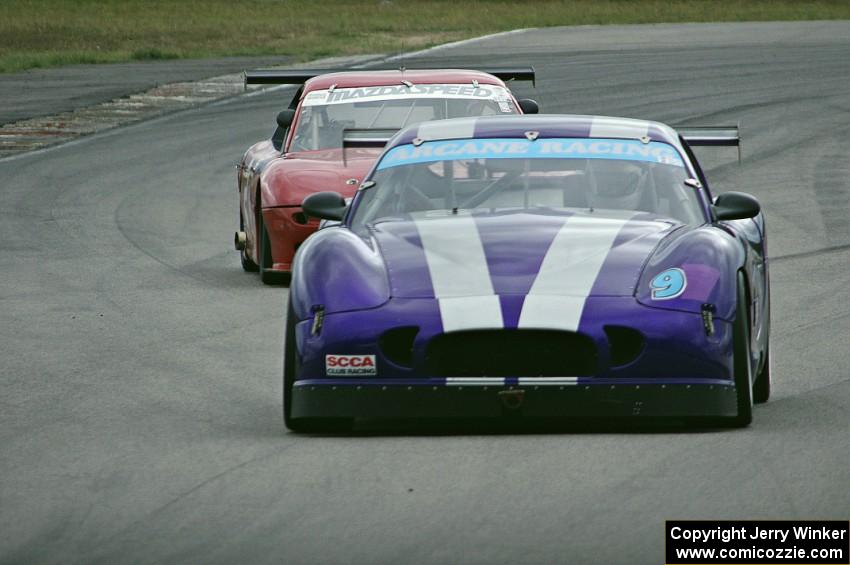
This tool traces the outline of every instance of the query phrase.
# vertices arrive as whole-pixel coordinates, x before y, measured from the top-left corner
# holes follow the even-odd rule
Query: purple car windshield
[[[533,140],[507,138],[431,141],[415,145],[400,145],[389,150],[381,159],[372,178],[376,185],[363,191],[354,214],[352,226],[403,218],[411,214],[433,211],[486,209],[492,211],[537,208],[564,209],[574,208],[643,212],[689,224],[702,224],[705,220],[699,196],[693,188],[684,184],[688,176],[682,157],[674,147],[665,143],[620,139],[559,138]]]

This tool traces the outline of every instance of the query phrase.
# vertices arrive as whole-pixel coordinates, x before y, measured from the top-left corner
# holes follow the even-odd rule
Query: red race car
[[[250,146],[237,167],[240,208],[240,227],[234,239],[236,249],[240,251],[242,267],[247,271],[259,271],[263,282],[269,284],[288,281],[294,255],[298,247],[318,226],[318,221],[308,218],[301,209],[301,202],[311,193],[331,190],[350,198],[379,155],[384,144],[400,128],[414,123],[458,117],[538,113],[537,103],[532,100],[516,100],[503,81],[520,80],[534,81],[533,67],[475,70],[413,70],[407,69],[356,71],[301,70],[260,70],[246,72],[246,84],[301,84],[289,107],[277,115],[277,127],[271,138]]]

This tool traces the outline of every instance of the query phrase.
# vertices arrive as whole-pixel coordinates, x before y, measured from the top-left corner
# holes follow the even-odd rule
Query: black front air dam
[[[512,415],[528,418],[666,418],[677,419],[733,417],[737,414],[736,393],[733,384],[713,385],[704,384],[578,385],[555,386],[551,385],[438,386],[330,384],[320,384],[315,380],[306,383],[297,383],[293,390],[293,418],[362,418],[366,419],[497,418]]]

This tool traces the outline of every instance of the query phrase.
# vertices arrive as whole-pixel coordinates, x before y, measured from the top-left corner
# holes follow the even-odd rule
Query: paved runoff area
[[[663,563],[665,519],[847,519],[850,506],[850,268],[850,164],[845,139],[850,123],[850,21],[583,27],[528,30],[430,51],[403,63],[433,66],[535,65],[538,85],[515,84],[516,95],[536,97],[545,111],[639,117],[675,124],[742,124],[743,163],[731,149],[702,150],[715,191],[739,189],[757,195],[766,211],[773,301],[774,397],[755,409],[753,426],[741,430],[617,429],[487,433],[406,431],[345,436],[302,436],[286,433],[280,417],[285,287],[264,287],[254,274],[243,273],[230,242],[238,221],[234,164],[250,144],[270,134],[291,90],[281,89],[194,107],[41,150],[0,159],[0,454],[0,563],[163,563]]]

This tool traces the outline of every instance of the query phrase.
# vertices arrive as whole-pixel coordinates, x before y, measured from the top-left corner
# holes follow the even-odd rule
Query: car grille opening
[[[413,326],[395,328],[387,331],[380,336],[378,344],[381,351],[384,357],[391,362],[402,367],[411,368],[413,363],[413,347],[415,339],[420,328]]]
[[[605,325],[604,329],[609,341],[609,345],[610,365],[614,367],[626,365],[634,361],[642,353],[645,344],[645,340],[642,334],[636,330],[626,327]]]
[[[431,339],[426,348],[425,365],[428,373],[438,376],[463,376],[472,377],[499,376],[535,377],[589,375],[595,373],[597,368],[597,353],[594,341],[584,334],[553,330],[500,329],[496,330],[471,330],[441,334]]]

